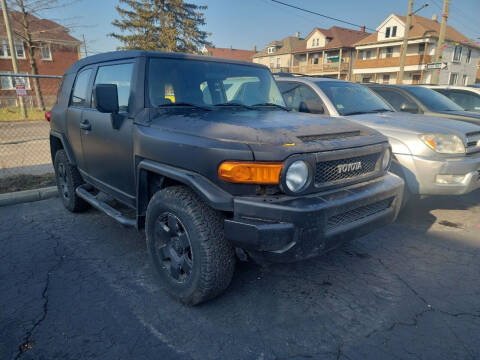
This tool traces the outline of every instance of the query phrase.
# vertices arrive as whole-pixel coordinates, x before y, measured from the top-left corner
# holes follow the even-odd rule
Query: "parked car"
[[[422,85],[436,91],[447,97],[461,107],[463,110],[468,111],[480,112],[480,88],[465,86],[433,85]]]
[[[378,94],[390,104],[395,110],[415,114],[431,115],[436,117],[440,117],[459,120],[474,123],[480,125],[480,113],[466,111],[445,96],[433,90],[417,85],[389,85],[369,83],[365,84],[367,86]]]
[[[236,255],[244,261],[250,257],[258,261],[294,261],[324,253],[345,241],[372,231],[393,221],[398,214],[404,183],[399,177],[388,173],[392,153],[387,138],[373,129],[348,121],[295,113],[288,110],[269,69],[261,65],[211,57],[139,51],[126,51],[101,54],[80,60],[65,72],[58,99],[50,114],[51,123],[50,144],[60,197],[68,211],[79,212],[91,205],[125,225],[145,228],[147,248],[154,266],[169,293],[186,304],[196,304],[214,297],[227,289],[234,272]],[[129,212],[114,205],[121,203]],[[235,86],[235,92],[224,88]]]
[[[412,194],[419,195],[464,194],[480,187],[480,126],[464,122],[435,117],[396,112],[381,98],[369,89],[359,84],[329,78],[288,78],[278,77],[277,82],[288,107],[296,111],[330,115],[339,118],[346,118],[371,127],[381,132],[388,137],[392,147],[393,157],[392,171],[403,178],[406,182],[404,200],[404,204]]]

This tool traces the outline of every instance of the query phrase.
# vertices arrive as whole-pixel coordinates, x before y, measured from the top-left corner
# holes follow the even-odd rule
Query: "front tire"
[[[75,192],[76,188],[84,183],[82,178],[76,167],[71,164],[70,163],[64,150],[60,150],[55,153],[54,167],[59,195],[62,200],[65,207],[72,212],[80,212],[88,209],[89,205],[82,199],[77,196]]]
[[[223,216],[218,212],[212,209],[193,192],[184,186],[172,186],[159,191],[153,196],[147,208],[146,221],[146,238],[148,251],[155,269],[162,281],[168,293],[178,300],[188,305],[195,305],[218,296],[229,286],[235,269],[235,261],[234,250],[230,243],[224,238],[223,225]]]

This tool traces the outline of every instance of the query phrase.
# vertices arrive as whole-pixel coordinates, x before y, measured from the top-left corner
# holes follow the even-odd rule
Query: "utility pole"
[[[2,9],[6,30],[10,50],[10,54],[12,59],[13,72],[18,75],[18,68],[16,54],[16,50],[13,39],[11,27],[8,15],[8,11],[7,7],[6,0],[0,0],[1,2]],[[23,97],[19,96],[18,97],[21,113],[24,118],[27,118],[27,114],[25,106]],[[12,80],[14,87],[16,84],[16,77],[14,76]]]
[[[83,39],[83,43],[84,47],[85,57],[87,57],[88,56],[87,47],[85,36],[86,35],[82,34]]]
[[[443,6],[442,19],[439,36],[437,47],[435,53],[435,62],[442,62],[442,57],[445,38],[447,23],[448,16],[449,12],[449,4],[450,0],[444,0]],[[440,69],[438,70],[434,70],[431,83],[434,84],[438,84],[439,81]]]
[[[413,0],[409,0],[408,13],[407,11],[406,21],[406,25],[404,33],[404,37],[402,46],[401,51],[400,64],[399,75],[397,79],[397,84],[402,84],[403,82],[404,73],[404,69],[408,44],[409,33],[411,25],[411,20],[413,8]]]

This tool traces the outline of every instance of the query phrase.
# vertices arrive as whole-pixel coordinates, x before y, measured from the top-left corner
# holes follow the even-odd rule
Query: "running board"
[[[103,212],[125,226],[129,226],[136,227],[136,219],[132,219],[125,216],[119,211],[115,209],[106,203],[97,199],[98,198],[87,190],[88,185],[80,185],[76,190],[76,194],[92,206],[97,209]]]

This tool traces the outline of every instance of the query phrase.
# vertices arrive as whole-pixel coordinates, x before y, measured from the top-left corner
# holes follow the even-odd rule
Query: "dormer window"
[[[393,26],[392,29],[392,37],[396,37],[397,31],[397,26]]]
[[[270,54],[271,54],[275,52],[275,47],[271,46],[273,47],[268,47],[267,51],[269,55]]]

